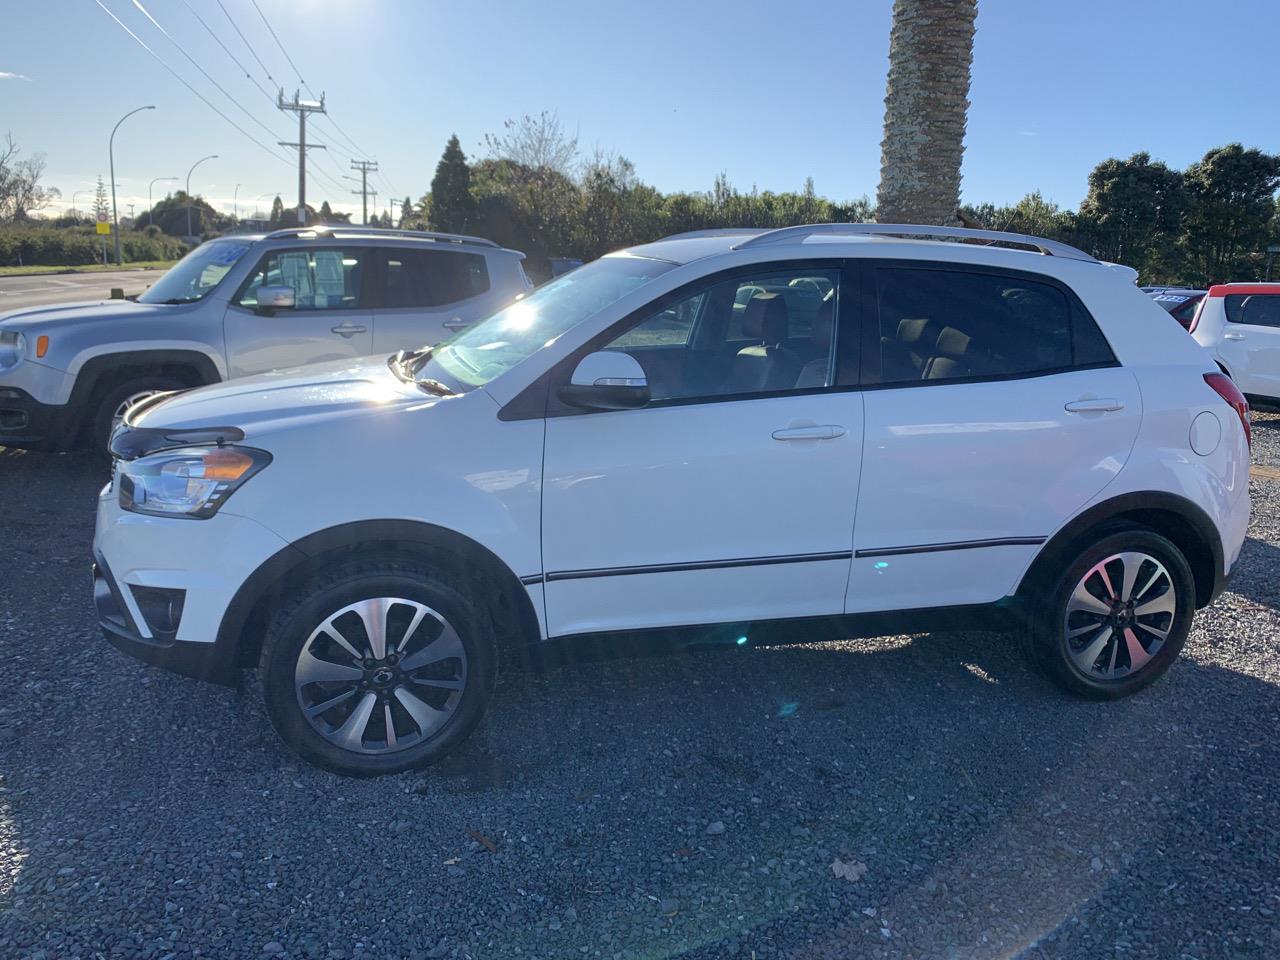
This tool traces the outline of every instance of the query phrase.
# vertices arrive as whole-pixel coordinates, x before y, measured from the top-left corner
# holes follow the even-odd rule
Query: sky
[[[144,209],[151,178],[178,177],[155,185],[156,197],[183,184],[194,161],[214,153],[191,174],[191,189],[226,211],[264,209],[276,192],[291,206],[297,195],[296,152],[275,142],[296,140],[297,118],[274,107],[274,90],[324,92],[328,115],[309,124],[308,140],[329,146],[309,154],[308,202],[358,211],[351,159],[376,159],[376,203],[425,193],[447,138],[456,132],[469,157],[487,156],[483,137],[522,115],[554,111],[588,154],[596,148],[630,158],[640,178],[661,190],[707,190],[722,171],[738,189],[799,190],[810,175],[819,194],[838,201],[876,195],[892,0],[647,0],[637,3],[566,0],[455,2],[440,0],[256,0],[229,0],[1,0],[6,28],[0,32],[0,131],[47,160],[45,182],[85,208],[98,177],[108,178],[108,139],[115,121],[136,106],[155,105],[123,122],[114,143],[120,213]],[[1180,169],[1227,141],[1280,153],[1275,39],[1280,33],[1280,1],[1262,0],[980,0],[962,187],[964,202],[1012,203],[1033,190],[1068,208],[1084,198],[1089,170],[1101,159],[1143,151]],[[102,8],[113,13],[161,59],[245,131],[237,131],[129,36]],[[217,81],[237,103],[220,93],[195,65]]]

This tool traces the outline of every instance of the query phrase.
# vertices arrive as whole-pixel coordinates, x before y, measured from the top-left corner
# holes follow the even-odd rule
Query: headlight
[[[264,451],[237,446],[222,446],[205,448],[185,448],[157,453],[120,464],[119,502],[122,509],[141,514],[205,519],[214,515],[226,499],[251,477],[270,463],[272,457]]]
[[[22,334],[16,331],[0,331],[0,370],[15,366],[22,358],[25,348],[25,340]]]

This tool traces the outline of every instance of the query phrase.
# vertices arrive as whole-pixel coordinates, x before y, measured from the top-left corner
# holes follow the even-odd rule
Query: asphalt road
[[[369,781],[345,781],[302,765],[275,741],[250,683],[241,694],[160,673],[113,652],[96,632],[87,577],[93,501],[106,465],[73,457],[0,452],[0,957],[32,958],[303,957],[329,958],[510,957],[735,957],[1228,958],[1280,956],[1280,655],[1280,417],[1259,415],[1255,428],[1254,518],[1240,573],[1228,594],[1198,619],[1183,659],[1153,688],[1118,704],[1085,703],[1062,695],[1024,665],[1012,637],[956,632],[784,648],[715,650],[589,660],[503,679],[491,714],[454,759],[424,774]]]
[[[163,270],[136,270],[0,277],[0,314],[12,310],[48,304],[107,299],[113,287],[123,288],[126,295],[140,294],[163,274]]]

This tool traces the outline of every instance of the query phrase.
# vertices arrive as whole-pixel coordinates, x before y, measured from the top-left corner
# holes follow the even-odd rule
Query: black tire
[[[185,390],[190,385],[174,377],[157,374],[131,377],[110,387],[97,398],[88,430],[87,441],[94,450],[106,450],[114,424],[115,415],[120,405],[133,396],[150,392]]]
[[[464,739],[481,719],[494,689],[499,659],[491,621],[444,576],[415,561],[389,557],[345,561],[319,574],[302,587],[273,618],[264,641],[260,662],[260,680],[267,713],[276,731],[292,750],[309,762],[337,774],[360,777],[380,776],[423,767],[444,757]],[[408,746],[394,749],[388,736],[379,752],[365,752],[363,737],[359,749],[345,749],[324,736],[305,715],[302,699],[309,696],[310,686],[297,687],[299,658],[320,625],[347,606],[378,598],[398,598],[428,607],[453,628],[464,650],[462,690],[442,726]],[[376,694],[402,729],[414,719],[396,708],[400,687],[413,688],[411,683],[400,683],[394,688],[374,689],[367,656],[364,687],[356,686],[360,698]],[[339,720],[321,722],[340,727],[345,704],[335,707]],[[348,720],[358,707],[346,714]]]
[[[1168,539],[1149,530],[1138,528],[1101,531],[1097,540],[1080,551],[1045,596],[1032,620],[1031,646],[1035,661],[1057,685],[1072,693],[1089,699],[1108,700],[1129,696],[1163,676],[1180,653],[1189,633],[1195,609],[1195,584],[1189,565],[1180,550]],[[1117,594],[1124,594],[1124,560],[1105,566],[1102,574],[1090,572],[1103,561],[1120,554],[1144,556],[1148,559],[1138,566],[1130,592],[1135,597],[1121,598],[1118,604],[1098,599],[1109,581]],[[1081,602],[1072,600],[1080,586],[1102,605],[1113,607],[1108,617],[1081,608]],[[1137,656],[1150,656],[1133,671],[1127,629],[1142,647]],[[1133,610],[1151,609],[1164,605],[1172,607],[1169,611],[1134,617]],[[1092,659],[1093,645],[1098,642],[1104,627],[1112,632]],[[1152,578],[1149,590],[1141,589],[1148,578]],[[1081,662],[1094,664],[1087,673]],[[1165,577],[1173,594],[1164,589]],[[1082,583],[1087,574],[1091,577],[1087,586]],[[1068,630],[1080,633],[1069,639]],[[1099,629],[1094,633],[1092,626],[1095,620]],[[1164,569],[1163,579],[1156,565]]]

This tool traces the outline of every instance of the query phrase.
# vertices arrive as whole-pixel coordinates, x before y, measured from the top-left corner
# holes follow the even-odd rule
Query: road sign
[[[98,222],[96,225],[96,233],[102,235],[109,235],[111,232],[110,224],[106,222]]]
[[[109,235],[111,231],[108,214],[104,211],[98,211],[95,216],[96,220],[96,234]]]

